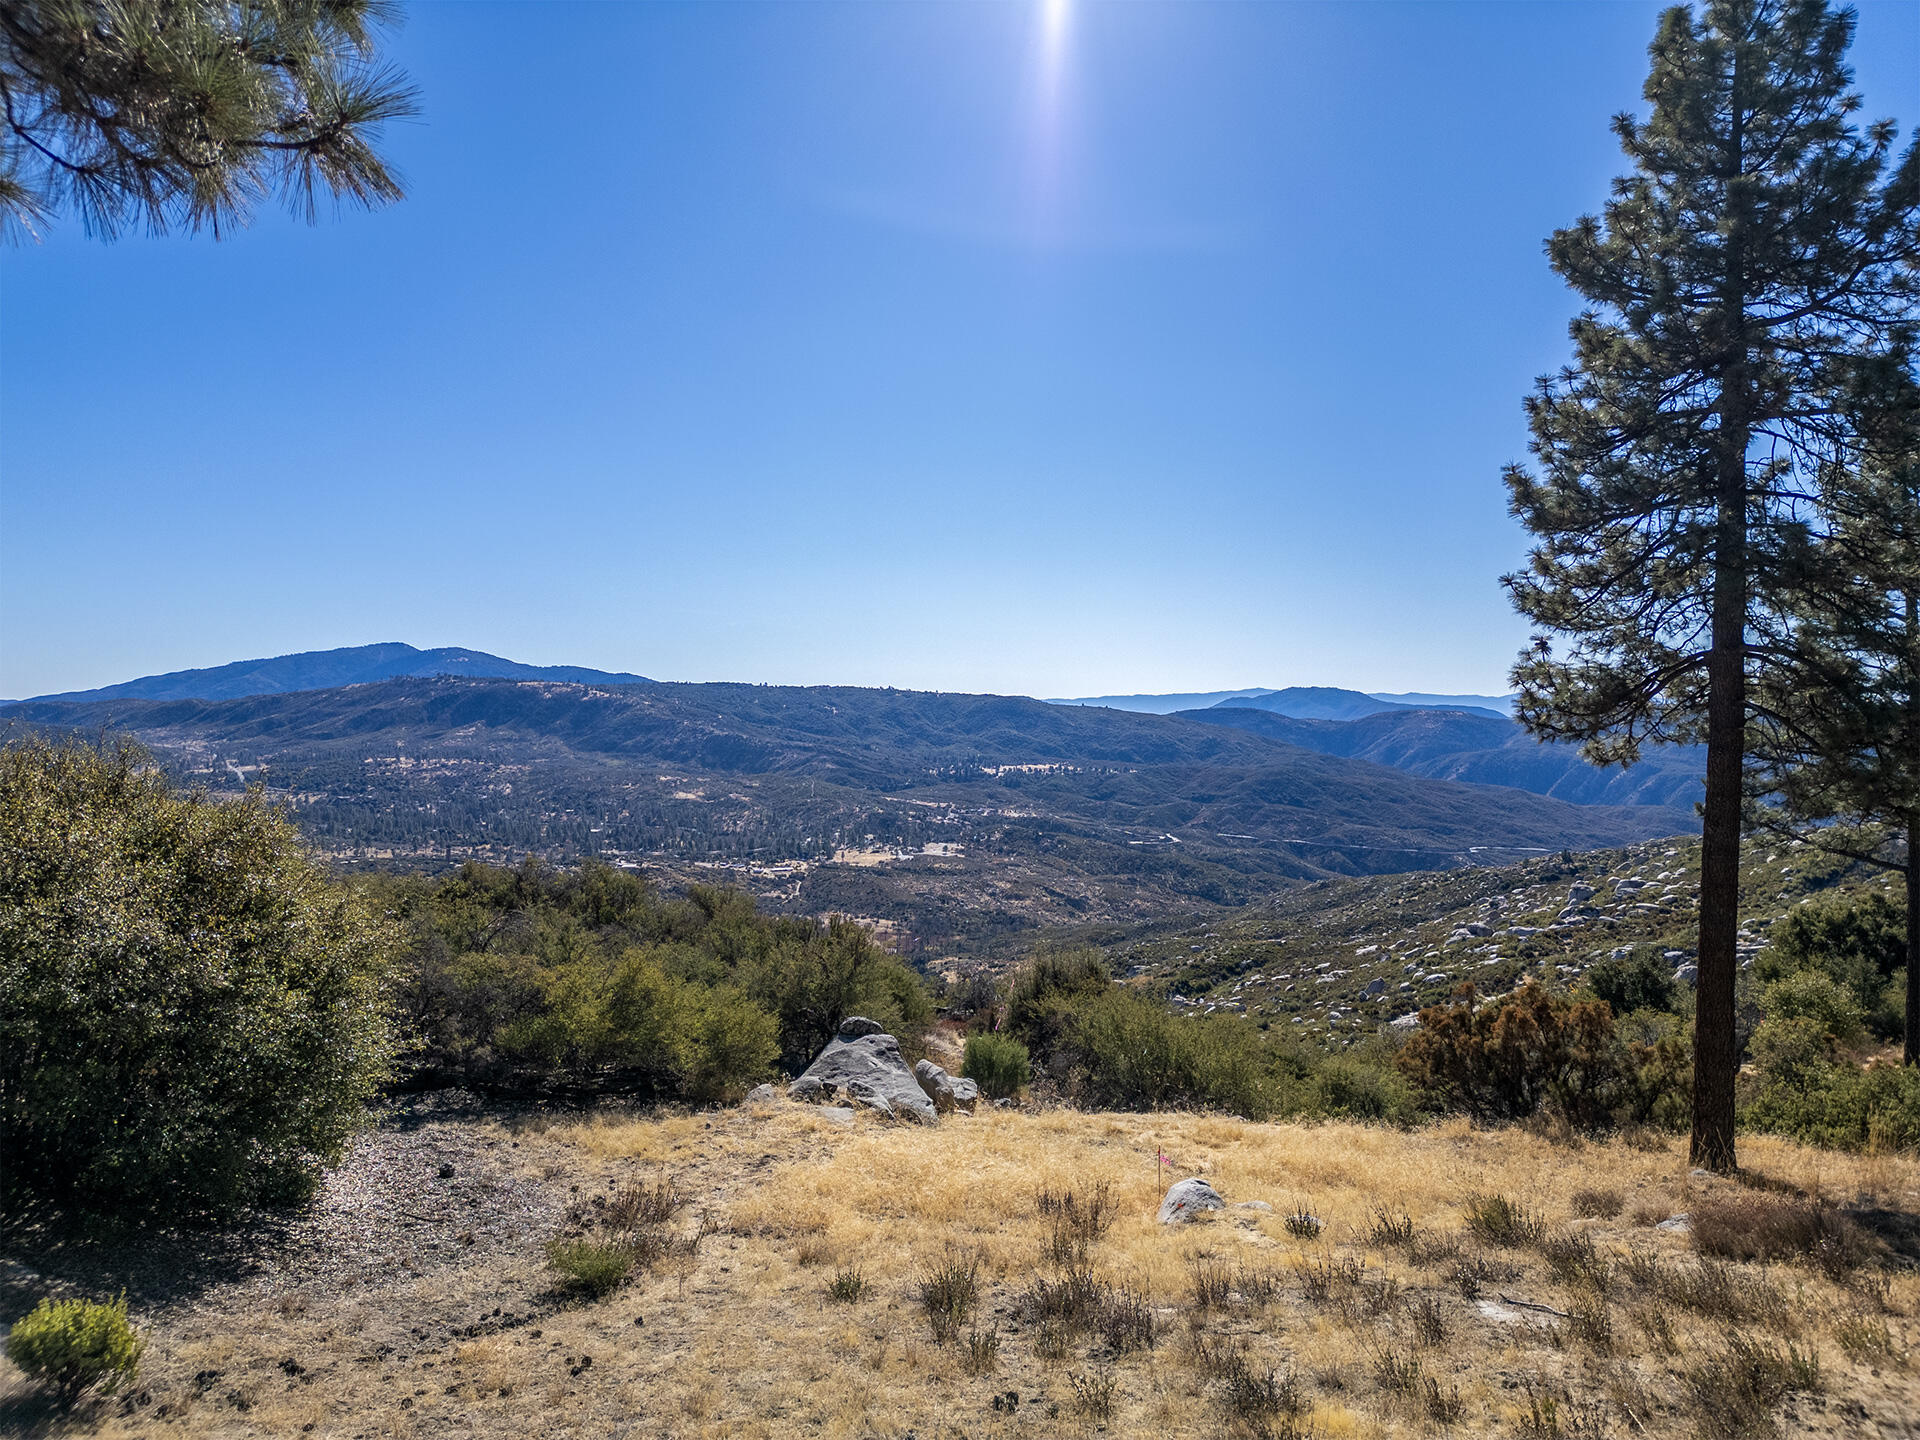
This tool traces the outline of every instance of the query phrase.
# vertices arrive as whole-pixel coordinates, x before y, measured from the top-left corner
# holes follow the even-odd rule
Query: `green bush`
[[[1173,1014],[1157,999],[1116,986],[1075,1009],[1061,1050],[1075,1094],[1083,1103],[1100,1108],[1149,1110],[1175,1108],[1220,1109],[1258,1120],[1274,1113],[1279,1090],[1256,1029],[1236,1017],[1189,1018]]]
[[[1852,1150],[1910,1150],[1920,1145],[1920,1069],[1878,1062],[1862,1067],[1844,1060],[1803,1066],[1791,1078],[1769,1076],[1743,1109],[1742,1122],[1750,1129],[1783,1135],[1815,1145]]]
[[[567,873],[531,860],[512,870],[471,863],[441,880],[370,876],[360,882],[413,930],[405,998],[411,1020],[423,1037],[422,1064],[480,1086],[527,1087],[553,1079],[658,1098],[733,1099],[780,1066],[794,1072],[808,1065],[848,1014],[866,1014],[897,1035],[911,1058],[933,1010],[918,975],[852,921],[760,915],[748,895],[694,886],[684,900],[663,898],[642,878],[593,861]]]
[[[974,1080],[988,1097],[998,1099],[1014,1096],[1029,1083],[1031,1074],[1029,1052],[1023,1044],[1005,1035],[988,1033],[969,1037],[966,1041],[961,1072],[964,1077]]]
[[[604,1298],[625,1282],[635,1267],[636,1257],[630,1246],[617,1240],[597,1239],[556,1239],[547,1244],[548,1265],[559,1276],[563,1289],[588,1298]]]
[[[1313,1070],[1309,1081],[1306,1104],[1300,1108],[1303,1114],[1368,1121],[1409,1122],[1417,1110],[1404,1079],[1391,1069],[1365,1063],[1362,1059],[1340,1056],[1326,1059]]]
[[[292,826],[257,794],[233,803],[175,793],[140,750],[25,741],[0,748],[0,1154],[0,1193],[11,1207],[43,1203],[124,1214],[215,1212],[299,1198],[341,1152],[396,1055],[387,977],[399,934],[309,858]]]
[[[1405,1123],[1415,1114],[1409,1089],[1393,1068],[1389,1043],[1375,1039],[1334,1057],[1235,1015],[1200,1016],[1176,1013],[1157,994],[1113,983],[1099,951],[1041,952],[1014,979],[1005,1008],[1006,1028],[1027,1046],[1035,1071],[1050,1076],[1084,1106],[1129,1110],[1180,1109],[1222,1110],[1258,1120],[1283,1113],[1305,1118],[1331,1116]]]
[[[1766,1019],[1755,1033],[1756,1040],[1769,1022],[1805,1021],[1829,1043],[1847,1043],[1856,1038],[1861,1030],[1861,1012],[1852,995],[1822,971],[1798,971],[1768,985],[1759,1002]]]
[[[129,1322],[124,1295],[111,1304],[43,1298],[32,1312],[14,1323],[5,1348],[9,1359],[31,1378],[54,1389],[64,1404],[72,1404],[93,1387],[109,1393],[135,1374],[144,1344]]]
[[[1904,985],[1894,980],[1905,975],[1906,951],[1904,896],[1894,899],[1875,888],[1825,897],[1792,908],[1770,934],[1770,943],[1755,965],[1760,980],[1774,982],[1799,971],[1823,973],[1848,993],[1863,1019],[1880,1038],[1893,1038],[1903,1033]]]
[[[1742,1121],[1748,1128],[1789,1136],[1812,1144],[1849,1149],[1875,1147],[1905,1149],[1920,1145],[1920,1069],[1876,1063],[1861,1067],[1843,1048],[1860,1032],[1860,1013],[1852,995],[1822,970],[1792,972],[1765,987],[1760,1003],[1765,1016],[1750,1040],[1751,1076],[1743,1081]]]
[[[1024,1043],[1034,1055],[1047,1055],[1059,1045],[1072,1025],[1075,1010],[1109,991],[1113,982],[1103,956],[1095,949],[1061,952],[1041,951],[1016,975],[1009,990],[1004,1020],[1006,1030]]]
[[[1669,1011],[1674,1009],[1675,991],[1671,968],[1648,950],[1642,950],[1624,958],[1601,960],[1590,967],[1583,978],[1585,986],[1595,998],[1607,1004],[1615,1015],[1625,1015],[1640,1010]]]

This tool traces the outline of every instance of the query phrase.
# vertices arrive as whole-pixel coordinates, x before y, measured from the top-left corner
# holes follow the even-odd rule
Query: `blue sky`
[[[1574,302],[1543,263],[1544,235],[1599,204],[1621,163],[1606,120],[1638,102],[1655,4],[963,3],[413,4],[390,50],[422,90],[423,119],[388,131],[410,198],[308,227],[270,209],[233,237],[89,241],[73,221],[0,256],[0,695],[30,695],[258,655],[393,639],[680,678],[859,684],[1052,695],[1296,685],[1495,691],[1524,635],[1496,582],[1525,552],[1497,476],[1526,445],[1519,401],[1532,378],[1562,361]],[[1920,4],[1868,0],[1853,57],[1869,114],[1920,124]]]

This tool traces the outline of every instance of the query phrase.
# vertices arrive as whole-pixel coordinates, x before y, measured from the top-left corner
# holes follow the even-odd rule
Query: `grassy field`
[[[0,1429],[35,1435],[887,1437],[1507,1434],[1522,1436],[1920,1435],[1920,1383],[1907,1358],[1920,1335],[1920,1159],[1842,1156],[1750,1137],[1740,1184],[1688,1176],[1681,1142],[1647,1135],[1598,1144],[1450,1122],[1410,1132],[1341,1125],[1262,1125],[1202,1116],[1000,1110],[922,1130],[780,1102],[723,1112],[542,1121],[470,1113],[397,1115],[362,1140],[308,1222],[242,1264],[166,1269],[148,1244],[139,1269],[120,1268],[112,1252],[7,1256],[12,1313],[30,1292],[127,1284],[152,1341],[137,1386],[73,1418],[51,1414],[0,1361]],[[597,1300],[558,1291],[544,1244],[558,1233],[622,1244],[645,1260],[626,1284]],[[1170,1177],[1206,1176],[1231,1208],[1188,1226],[1161,1227],[1154,1214]]]

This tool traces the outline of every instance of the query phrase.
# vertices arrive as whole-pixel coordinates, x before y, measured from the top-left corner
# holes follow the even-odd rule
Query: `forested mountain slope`
[[[125,729],[150,745],[179,778],[223,789],[260,781],[290,804],[313,840],[343,860],[437,866],[470,855],[505,861],[533,850],[562,861],[589,853],[748,885],[776,906],[867,915],[897,924],[913,942],[959,952],[1031,924],[1157,916],[1197,906],[1241,904],[1297,879],[1453,866],[1503,855],[1623,843],[1691,828],[1686,810],[1574,805],[1513,789],[1432,780],[1227,725],[1005,697],[859,689],[666,684],[591,686],[501,680],[397,679],[380,684],[224,701],[29,702],[8,711],[15,723],[80,730]]]
[[[41,696],[36,699],[85,702],[118,699],[225,699],[372,683],[397,677],[462,676],[600,684],[647,683],[644,676],[567,666],[533,666],[457,646],[423,650],[403,643],[391,642],[235,662],[221,666],[149,676],[93,690]]]
[[[1212,725],[1229,726],[1324,753],[1376,762],[1429,778],[1514,787],[1580,804],[1689,806],[1701,797],[1704,751],[1696,747],[1648,747],[1641,761],[1630,769],[1600,769],[1587,762],[1573,745],[1540,743],[1515,722],[1482,712],[1434,709],[1388,710],[1345,721],[1296,718],[1259,709],[1225,705],[1180,713],[1180,717]]]

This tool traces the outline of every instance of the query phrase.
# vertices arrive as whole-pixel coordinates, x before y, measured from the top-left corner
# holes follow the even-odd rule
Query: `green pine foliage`
[[[1920,146],[1895,159],[1893,121],[1859,127],[1846,59],[1854,17],[1819,0],[1718,0],[1665,11],[1650,51],[1646,119],[1621,114],[1613,124],[1629,164],[1600,216],[1585,216],[1549,239],[1549,260],[1586,306],[1570,327],[1575,360],[1528,399],[1534,465],[1508,468],[1511,510],[1536,538],[1528,566],[1504,581],[1536,636],[1514,671],[1520,719],[1542,737],[1583,742],[1595,761],[1631,763],[1649,741],[1705,741],[1707,748],[1695,1041],[1694,1162],[1721,1170],[1734,1165],[1735,975],[1739,857],[1748,737],[1765,690],[1802,683],[1789,639],[1801,597],[1796,559],[1808,534],[1834,525],[1819,509],[1819,477],[1847,452],[1848,414],[1838,399],[1863,373],[1911,369],[1914,261],[1920,252]]]
[[[31,1312],[14,1322],[5,1345],[8,1359],[30,1378],[51,1388],[61,1403],[71,1406],[92,1389],[109,1394],[136,1375],[144,1344],[129,1321],[125,1295],[108,1305],[79,1299],[57,1300],[43,1297]]]
[[[398,16],[388,0],[10,0],[0,8],[0,93],[7,101],[0,131],[0,215],[28,225],[66,209],[76,212],[90,233],[110,238],[129,226],[220,230],[245,221],[257,201],[275,193],[312,219],[322,194],[370,207],[401,198],[400,182],[372,147],[382,124],[416,113],[414,92],[376,53],[377,33]]]
[[[366,876],[359,883],[411,931],[403,998],[424,1068],[477,1086],[517,1088],[555,1084],[617,1090],[648,1098],[704,1100],[733,1099],[780,1068],[794,1073],[808,1065],[848,1014],[866,1014],[913,1048],[931,1017],[931,1002],[919,975],[852,921],[760,915],[750,896],[697,886],[684,898],[664,898],[645,878],[595,861],[566,872],[531,859],[514,869],[470,863],[441,878]]]
[[[399,939],[393,928],[309,859],[294,829],[256,794],[234,803],[175,793],[139,750],[27,741],[0,748],[0,1155],[0,1191],[9,1207],[41,1203],[127,1215],[213,1211],[297,1198],[341,1152],[396,1056],[387,974]]]
[[[1858,450],[1822,471],[1820,495],[1831,524],[1797,548],[1797,619],[1788,637],[1799,681],[1764,686],[1757,734],[1753,818],[1766,829],[1789,831],[1816,848],[1905,874],[1908,897],[1902,958],[1876,962],[1883,975],[1905,965],[1904,1020],[1894,1028],[1904,1039],[1904,1063],[1920,1066],[1920,382],[1899,366],[1866,367],[1844,394]]]

